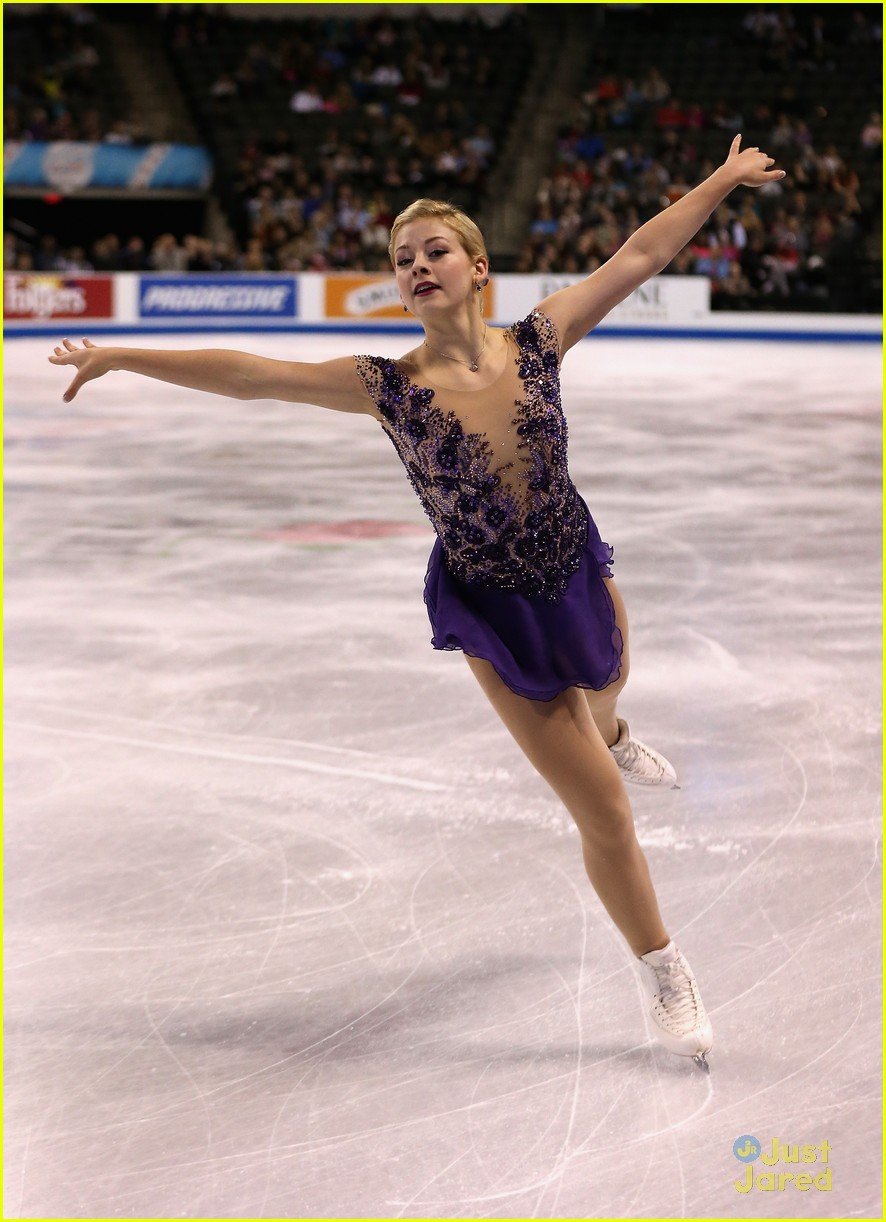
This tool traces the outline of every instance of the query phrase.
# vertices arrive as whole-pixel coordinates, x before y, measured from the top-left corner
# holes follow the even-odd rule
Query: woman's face
[[[449,308],[471,297],[474,282],[487,274],[486,260],[481,257],[472,262],[454,230],[439,218],[427,217],[405,224],[398,232],[394,257],[397,283],[403,304],[421,318],[426,312]],[[428,290],[416,292],[423,284],[437,286]]]

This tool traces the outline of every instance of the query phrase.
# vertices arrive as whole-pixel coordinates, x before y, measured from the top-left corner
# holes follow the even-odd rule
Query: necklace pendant
[[[477,371],[479,367],[477,362],[472,362],[470,366],[471,371]]]

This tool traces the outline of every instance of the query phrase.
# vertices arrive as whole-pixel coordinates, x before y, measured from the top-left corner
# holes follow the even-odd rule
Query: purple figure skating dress
[[[619,677],[623,642],[605,579],[611,576],[612,547],[603,542],[586,504],[569,477],[567,462],[567,423],[560,404],[559,339],[555,325],[540,309],[503,331],[514,355],[497,381],[482,390],[457,391],[418,384],[407,375],[408,363],[375,356],[356,356],[356,367],[376,408],[375,414],[393,443],[437,535],[427,566],[424,594],[436,649],[460,650],[488,660],[511,690],[530,699],[549,700],[571,685],[601,690]]]

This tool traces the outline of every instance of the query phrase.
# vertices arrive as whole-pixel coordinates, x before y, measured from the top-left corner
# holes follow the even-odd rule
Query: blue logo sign
[[[296,308],[296,283],[293,276],[217,276],[183,275],[141,277],[139,284],[139,309],[141,317],[178,317],[223,316],[294,317]]]
[[[735,1141],[732,1148],[734,1156],[741,1161],[747,1163],[752,1162],[759,1158],[761,1153],[761,1144],[754,1136],[745,1134],[738,1137]]]

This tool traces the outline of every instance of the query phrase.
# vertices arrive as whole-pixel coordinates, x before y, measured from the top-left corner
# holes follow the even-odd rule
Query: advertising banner
[[[421,334],[421,325],[415,314],[403,311],[394,277],[389,273],[123,273],[44,272],[7,272],[4,277],[4,314],[6,335],[57,335],[57,320],[78,319],[96,334],[216,331],[299,331],[332,334],[337,332]],[[773,336],[816,340],[832,336],[868,342],[882,342],[882,322],[879,315],[820,315],[711,310],[709,280],[703,276],[658,276],[650,279],[610,312],[594,330],[595,337],[645,335]],[[484,291],[484,318],[490,325],[505,326],[524,316],[550,294],[584,279],[580,274],[496,274]]]
[[[617,327],[693,326],[702,324],[711,317],[710,302],[710,283],[706,276],[654,276],[611,310],[599,327],[600,331]],[[546,297],[570,285],[576,284],[587,278],[579,274],[513,274],[502,277],[507,283],[508,314],[518,319]]]
[[[328,319],[347,319],[365,321],[373,319],[397,319],[414,323],[414,315],[410,312],[404,312],[396,281],[391,274],[367,274],[336,274],[325,277],[324,296],[324,316]],[[491,283],[484,289],[483,298],[484,315],[487,319],[493,317],[493,287]]]
[[[56,273],[23,274],[9,273],[4,276],[4,319],[110,319],[114,317],[114,280],[112,276],[85,276]]]
[[[51,188],[67,195],[83,189],[183,190],[204,191],[211,185],[213,174],[212,160],[204,147],[159,143],[142,146],[129,146],[73,141],[40,142],[36,141],[7,141],[4,145],[4,187]]]
[[[222,317],[295,318],[297,311],[296,281],[293,275],[281,276],[202,275],[187,274],[172,276],[140,276],[138,296],[138,313],[141,318],[213,318]]]

